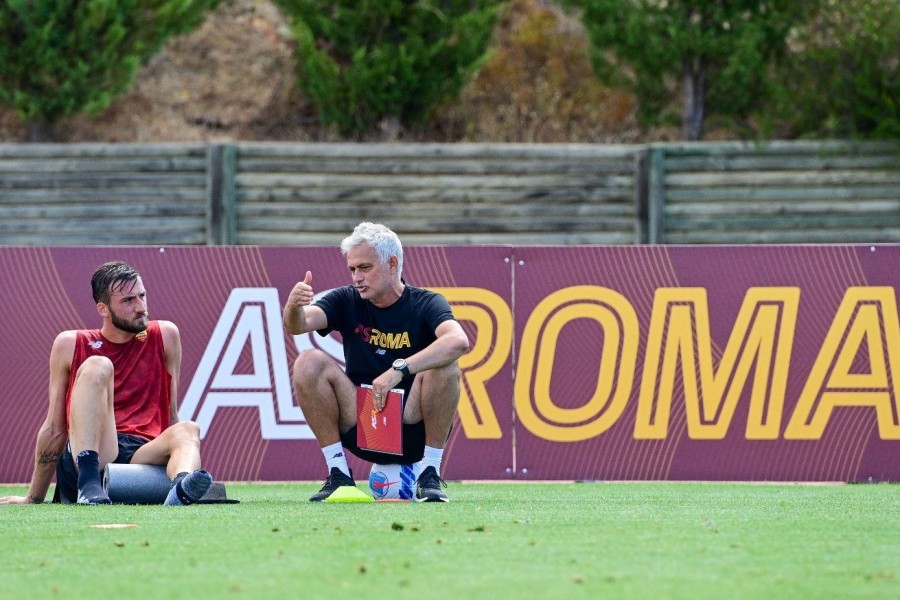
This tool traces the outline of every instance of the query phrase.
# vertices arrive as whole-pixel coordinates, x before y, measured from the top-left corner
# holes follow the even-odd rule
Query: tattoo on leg
[[[38,464],[41,465],[55,464],[58,460],[61,455],[61,452],[41,452],[37,460]]]

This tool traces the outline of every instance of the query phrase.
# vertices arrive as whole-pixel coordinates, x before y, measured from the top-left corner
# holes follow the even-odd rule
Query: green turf
[[[118,506],[0,506],[0,598],[390,598],[489,598],[493,600],[543,598],[891,598],[900,594],[900,489],[895,485],[767,485],[647,483],[625,484],[543,484],[499,485],[450,483],[451,504],[378,503],[372,504],[315,504],[305,501],[318,485],[228,484],[228,495],[242,503],[183,508]],[[109,523],[138,524],[132,529],[97,529],[90,526]],[[24,486],[2,486],[0,495],[24,493]]]

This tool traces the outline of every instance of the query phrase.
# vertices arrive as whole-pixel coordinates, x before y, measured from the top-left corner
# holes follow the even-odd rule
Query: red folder
[[[370,385],[362,385],[357,388],[357,443],[360,449],[398,455],[403,455],[402,436],[402,418],[404,390],[400,389],[393,389],[388,392],[384,409],[379,412],[375,410],[373,392]]]

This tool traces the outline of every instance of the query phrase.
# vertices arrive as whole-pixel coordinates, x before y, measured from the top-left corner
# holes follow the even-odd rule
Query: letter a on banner
[[[263,439],[313,439],[312,431],[304,422],[302,411],[293,403],[277,288],[235,288],[227,301],[179,410],[179,418],[187,420],[195,420],[201,428],[201,438],[206,436],[218,408],[233,407],[251,407],[259,410],[261,435]],[[235,373],[242,352],[249,346],[253,368],[252,373]]]
[[[801,394],[785,433],[785,439],[814,440],[822,438],[834,410],[846,407],[873,407],[881,440],[900,440],[900,329],[895,290],[891,287],[852,287],[847,290]],[[863,357],[858,368],[853,369],[857,356]]]

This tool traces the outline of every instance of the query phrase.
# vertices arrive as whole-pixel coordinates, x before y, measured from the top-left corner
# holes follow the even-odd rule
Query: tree
[[[0,102],[15,109],[27,124],[30,139],[37,140],[52,135],[52,125],[61,118],[81,112],[95,113],[106,108],[113,99],[130,87],[140,64],[158,51],[167,38],[192,30],[200,23],[204,12],[216,6],[220,0],[7,0],[0,5]]]
[[[797,29],[791,36],[791,54],[777,72],[774,117],[791,136],[886,138],[900,139],[900,15],[900,4],[895,0],[829,0],[809,23]]]
[[[484,55],[498,4],[487,0],[275,0],[284,12],[293,18],[292,31],[297,43],[300,88],[316,108],[323,123],[336,125],[342,135],[363,134],[387,117],[410,127],[422,120],[444,99],[457,94]]]
[[[592,58],[596,73],[608,84],[625,84],[633,90],[638,98],[640,115],[644,122],[652,121],[669,101],[672,88],[680,85],[683,102],[681,120],[683,137],[690,140],[701,139],[705,119],[709,113],[744,119],[757,106],[766,89],[766,76],[769,62],[784,54],[786,37],[793,26],[806,21],[817,0],[567,0],[568,4],[582,7],[582,19],[593,45]]]

